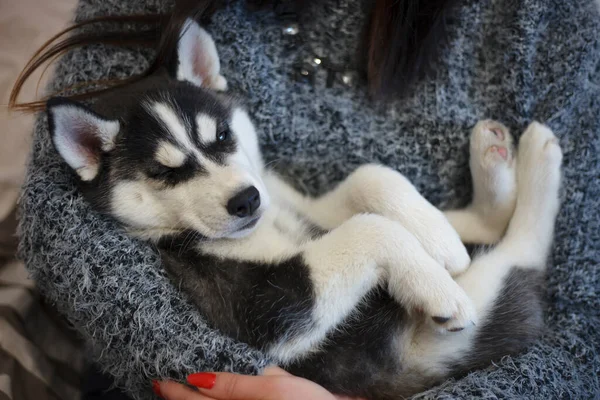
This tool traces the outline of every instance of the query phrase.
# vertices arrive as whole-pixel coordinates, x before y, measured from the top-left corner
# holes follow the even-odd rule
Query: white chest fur
[[[259,222],[254,232],[245,237],[236,239],[225,239],[212,241],[200,244],[202,252],[232,259],[271,262],[277,262],[298,253],[304,243],[310,241],[314,231],[312,226],[305,221],[303,217],[293,210],[286,206],[282,206],[274,203],[267,210]]]

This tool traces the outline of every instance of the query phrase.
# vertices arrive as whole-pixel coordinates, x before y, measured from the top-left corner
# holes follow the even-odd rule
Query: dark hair
[[[455,0],[377,0],[371,16],[368,32],[368,52],[367,71],[371,93],[383,97],[390,97],[409,87],[411,83],[426,76],[439,54],[446,38],[446,25],[449,20]]]
[[[450,11],[455,0],[374,0],[364,39],[367,52],[364,68],[367,74],[370,92],[374,97],[385,98],[399,95],[417,80],[427,75],[442,46]],[[78,23],[62,31],[49,40],[36,52],[20,74],[13,88],[9,101],[9,107],[14,110],[27,111],[38,111],[44,109],[46,99],[30,102],[18,103],[17,99],[23,85],[33,72],[41,66],[74,48],[95,43],[122,46],[145,46],[158,49],[153,63],[143,74],[123,80],[112,80],[91,82],[75,87],[65,88],[61,93],[84,87],[101,86],[101,88],[69,96],[74,99],[85,99],[138,80],[153,73],[169,59],[174,51],[182,24],[186,18],[191,17],[203,23],[208,23],[213,13],[229,0],[176,0],[172,11],[167,14],[113,16],[101,17]],[[272,4],[276,5],[283,0],[248,0],[248,5],[253,8],[260,8]],[[288,0],[299,11],[315,0]],[[90,30],[85,28],[103,23],[112,28]]]

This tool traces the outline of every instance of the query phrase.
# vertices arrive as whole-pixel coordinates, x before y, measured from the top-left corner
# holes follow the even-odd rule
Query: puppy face
[[[262,166],[255,130],[245,110],[226,98],[182,82],[177,88],[150,92],[119,122],[106,120],[80,105],[63,100],[55,100],[50,109],[55,145],[65,160],[74,168],[85,187],[91,202],[123,223],[133,232],[146,237],[159,236],[174,230],[191,229],[208,238],[237,237],[249,233],[269,205],[269,197],[261,178]]]
[[[269,203],[269,197],[261,180],[262,166],[255,130],[245,110],[229,97],[216,91],[225,89],[226,81],[219,73],[220,66],[214,43],[208,34],[193,21],[187,21],[184,25],[179,44],[176,69],[160,85],[148,84],[144,90],[137,90],[134,101],[117,112],[117,118],[100,115],[83,105],[66,99],[56,98],[49,101],[48,110],[50,129],[55,147],[63,158],[76,172],[91,203],[121,221],[133,233],[146,238],[157,238],[166,234],[183,230],[193,230],[208,238],[239,237],[251,232]],[[112,96],[114,102],[120,98]]]
[[[147,231],[175,229],[192,229],[209,238],[236,237],[250,232],[268,205],[269,198],[261,178],[262,169],[254,127],[243,108],[227,105],[209,93],[197,93],[191,88],[176,93],[149,96],[131,114],[129,123],[117,140],[110,162],[110,213],[135,230]]]

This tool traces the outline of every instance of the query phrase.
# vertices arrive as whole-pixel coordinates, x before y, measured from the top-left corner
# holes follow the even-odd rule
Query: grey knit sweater
[[[296,50],[290,48],[271,12],[249,13],[238,1],[216,15],[209,29],[217,42],[223,69],[233,90],[244,94],[259,133],[267,162],[302,189],[313,194],[328,189],[363,162],[379,162],[402,171],[436,206],[460,205],[469,201],[468,132],[478,119],[495,118],[507,124],[517,136],[534,118],[552,126],[564,149],[564,203],[559,217],[548,282],[547,331],[536,346],[520,356],[506,359],[457,381],[449,381],[419,396],[430,398],[480,397],[484,398],[587,399],[600,397],[600,266],[600,17],[594,0],[460,0],[448,43],[431,79],[420,83],[414,95],[383,108],[370,103],[362,85],[349,88],[338,82],[330,88],[295,81],[291,76]],[[136,399],[151,398],[150,378],[181,378],[194,371],[216,370],[256,373],[268,362],[263,355],[208,328],[203,319],[168,280],[151,245],[127,237],[114,222],[95,214],[76,191],[69,170],[52,148],[43,116],[36,129],[31,161],[21,203],[21,254],[43,294],[63,312],[88,342],[95,358]],[[146,52],[109,49],[99,45],[72,52],[61,60],[53,85],[57,88],[97,78],[126,76],[143,70],[152,56]],[[358,0],[333,2],[333,8],[315,15],[305,27],[313,43],[340,59],[353,55],[363,14]],[[168,6],[157,0],[82,0],[78,18],[117,13],[150,12]]]

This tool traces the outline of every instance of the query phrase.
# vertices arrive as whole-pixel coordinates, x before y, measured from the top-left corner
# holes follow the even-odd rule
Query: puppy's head
[[[225,90],[226,82],[219,73],[220,67],[214,43],[208,34],[190,19],[185,25],[178,44],[176,67],[165,85],[151,85],[136,94],[136,100],[113,119],[97,113],[84,105],[62,98],[53,98],[48,103],[50,132],[56,149],[69,166],[75,171],[84,193],[93,206],[115,217],[132,232],[142,237],[154,239],[183,230],[192,230],[208,238],[239,237],[251,232],[269,203],[269,197],[261,180],[262,166],[255,130],[246,112],[234,101],[215,90]]]

